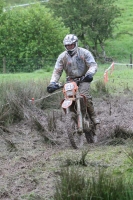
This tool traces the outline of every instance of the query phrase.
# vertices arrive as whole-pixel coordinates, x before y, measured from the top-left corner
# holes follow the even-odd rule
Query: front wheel
[[[73,148],[76,149],[81,148],[83,145],[83,133],[79,133],[78,131],[77,122],[77,117],[75,113],[71,112],[67,114],[66,115],[66,128],[68,136],[68,137]]]

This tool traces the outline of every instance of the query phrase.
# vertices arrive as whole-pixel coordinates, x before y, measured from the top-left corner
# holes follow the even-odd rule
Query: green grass
[[[24,73],[8,74],[0,74],[0,82],[7,81],[18,81],[16,80],[22,81],[37,80],[43,79],[48,80],[49,80],[51,76],[51,72],[45,72],[43,73]]]
[[[132,184],[133,182],[132,169],[133,171],[132,158],[131,161],[131,165],[129,162],[129,155],[132,156],[130,148],[121,146],[117,146],[112,148],[112,146],[100,146],[96,148],[90,148],[86,157],[87,166],[83,168],[81,165],[71,165],[61,168],[60,175],[57,179],[56,191],[54,200],[66,199],[69,200],[75,199],[73,200],[86,200],[91,199],[96,200],[100,199],[107,200],[129,200],[133,199],[133,194],[132,190],[133,188]],[[72,155],[72,161],[78,161],[80,156],[75,154],[69,155],[69,160]],[[127,155],[122,152],[125,150],[130,153]]]
[[[15,73],[11,74],[13,73],[5,74],[0,74],[0,82],[11,81],[24,81],[35,80],[33,81],[46,80],[44,81],[49,82],[51,78],[52,73],[54,68],[52,68],[46,71],[46,70],[39,69],[41,70],[36,70],[35,72],[29,73]],[[63,73],[61,78],[62,82],[65,78],[65,73]]]
[[[67,152],[68,154],[66,158],[63,157],[64,154],[60,155],[60,158],[62,158],[62,162],[65,162],[65,159],[69,158],[72,162],[68,163],[71,165],[61,165],[63,166],[60,171],[59,176],[57,179],[56,190],[54,198],[55,200],[59,199],[68,200],[89,200],[87,199],[97,200],[101,199],[106,200],[133,200],[133,178],[132,174],[133,168],[133,158],[132,147],[124,145],[110,146],[102,145],[104,146],[91,147],[88,152],[86,156],[86,162],[87,166],[85,167],[73,163],[79,163],[80,156],[78,152]]]
[[[31,73],[10,73],[0,74],[0,82],[7,81],[17,81],[15,80],[19,81],[17,80],[22,81],[33,80],[37,81],[35,80],[41,80],[39,79],[44,80],[45,78],[46,82],[48,79],[48,82],[51,77],[51,74],[53,70],[53,67],[49,68],[49,67],[45,69],[40,69],[35,71]]]
[[[133,1],[131,0],[123,1],[125,0],[117,0],[117,4],[118,6],[121,10],[121,15],[118,19],[119,23],[115,29],[113,34],[113,38],[106,41],[105,49],[108,56],[113,56],[114,60],[117,61],[124,62],[128,62],[129,64],[130,54],[133,54],[133,30],[132,26],[133,20]]]
[[[111,75],[111,68],[108,72],[108,81],[106,85],[111,89],[109,90],[115,90],[118,92],[122,90],[128,89],[132,89],[133,85],[133,81],[132,74],[133,69],[130,68],[125,65],[114,65],[114,70]],[[49,71],[42,70],[38,70],[32,73],[25,73],[7,74],[0,74],[0,83],[9,82],[17,82],[15,81],[23,82],[27,82],[31,81],[31,82],[35,81],[36,83],[39,82],[44,82],[47,84],[44,86],[45,88],[48,83],[49,84],[51,77],[53,69],[52,67]],[[109,69],[109,68],[111,64],[98,64],[98,70],[94,77],[94,81],[92,83],[92,88],[97,82],[101,81],[104,81],[104,74],[105,70]],[[60,80],[59,81],[63,83],[65,82],[65,78],[66,76],[64,71],[63,73]]]
[[[124,90],[131,90],[132,92],[133,86],[133,80],[132,76],[133,70],[131,67],[124,65],[119,65],[115,64],[114,67],[114,69],[111,74],[111,69],[109,69],[111,65],[112,64],[107,64],[103,65],[99,64],[98,70],[94,77],[94,81],[92,83],[92,87],[93,89],[93,85],[100,81],[104,81],[104,74],[107,69],[108,71],[108,83],[107,81],[106,85],[112,93],[116,92],[120,92]]]

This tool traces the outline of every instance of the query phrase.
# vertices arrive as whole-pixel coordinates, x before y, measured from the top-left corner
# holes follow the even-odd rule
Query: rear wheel
[[[83,145],[83,133],[78,133],[77,121],[76,114],[72,112],[71,112],[67,114],[66,115],[66,128],[68,136],[68,137],[73,148],[77,149],[82,147]]]
[[[89,143],[94,143],[96,139],[94,138],[97,136],[95,136],[93,131],[91,130],[87,132],[85,132],[85,136],[87,141],[87,143],[91,144]]]

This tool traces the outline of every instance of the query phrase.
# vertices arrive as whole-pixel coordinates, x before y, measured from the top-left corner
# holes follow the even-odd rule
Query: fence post
[[[130,54],[130,58],[131,70],[132,68],[132,54]]]
[[[6,59],[7,58],[3,57],[3,73],[6,73]]]

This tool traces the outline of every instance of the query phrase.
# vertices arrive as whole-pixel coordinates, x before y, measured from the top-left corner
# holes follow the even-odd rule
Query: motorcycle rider
[[[86,49],[79,47],[78,46],[78,39],[76,35],[72,34],[67,34],[69,35],[66,35],[63,41],[64,47],[65,47],[65,51],[60,54],[57,59],[53,73],[51,78],[50,83],[47,88],[47,92],[51,93],[55,91],[55,90],[59,88],[59,86],[58,82],[62,74],[63,70],[65,71],[66,75],[70,77],[71,78],[81,78],[82,81],[81,81],[79,85],[79,89],[80,93],[86,96],[87,102],[87,106],[88,112],[92,121],[96,125],[100,123],[98,118],[96,117],[96,113],[95,113],[91,95],[89,94],[90,84],[92,82],[94,74],[97,72],[97,64],[91,52]]]

